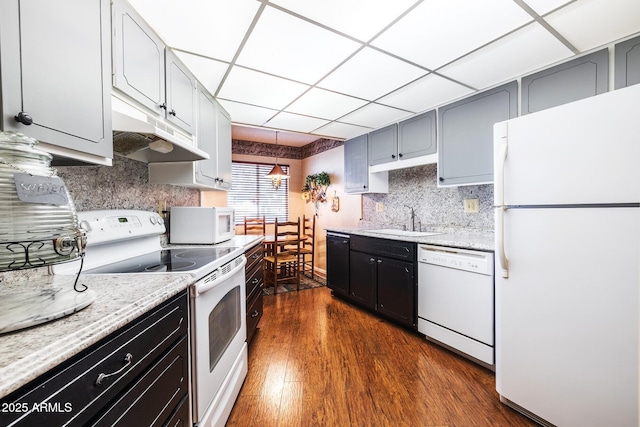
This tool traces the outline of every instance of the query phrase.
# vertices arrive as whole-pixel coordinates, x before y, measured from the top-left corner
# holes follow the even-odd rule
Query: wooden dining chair
[[[264,256],[263,261],[263,280],[265,288],[271,285],[274,285],[274,295],[277,294],[277,289],[280,283],[292,282],[296,284],[296,290],[299,290],[300,286],[299,252],[300,246],[300,217],[295,221],[288,221],[280,222],[276,218],[274,226],[274,241],[273,250]]]
[[[244,217],[244,234],[260,234],[260,233],[264,236],[266,233],[266,223],[265,216],[259,218],[250,218]]]
[[[303,216],[301,233],[301,240],[299,252],[300,256],[300,264],[301,272],[313,279],[315,272],[314,268],[315,248],[315,237],[316,217],[315,215],[310,218]]]

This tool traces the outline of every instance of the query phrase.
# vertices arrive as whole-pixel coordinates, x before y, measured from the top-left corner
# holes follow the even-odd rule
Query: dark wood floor
[[[264,297],[264,315],[249,350],[249,372],[226,426],[277,427],[300,426],[411,426],[532,426],[537,425],[499,402],[493,373],[420,337],[331,296],[325,287]]]

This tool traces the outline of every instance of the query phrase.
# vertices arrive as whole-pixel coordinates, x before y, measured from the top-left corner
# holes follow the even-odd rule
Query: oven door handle
[[[237,266],[235,267],[229,272],[216,279],[209,282],[205,282],[200,285],[196,284],[196,294],[200,295],[217,286],[221,283],[225,281],[233,276],[240,271],[243,270],[246,264],[246,257],[243,256],[242,262]]]

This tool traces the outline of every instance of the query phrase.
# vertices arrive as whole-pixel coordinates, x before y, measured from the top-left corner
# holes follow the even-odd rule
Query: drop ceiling
[[[488,88],[636,34],[640,32],[640,0],[370,0],[128,0],[232,116],[235,137],[259,139],[263,142],[275,142],[274,131],[280,131],[279,144],[303,145],[319,138],[347,139]]]

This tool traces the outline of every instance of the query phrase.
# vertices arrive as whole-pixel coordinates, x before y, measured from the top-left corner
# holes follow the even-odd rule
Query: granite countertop
[[[461,232],[445,233],[427,236],[410,236],[401,234],[403,230],[399,230],[398,234],[379,233],[374,231],[381,228],[371,229],[365,229],[354,227],[338,227],[334,228],[327,228],[326,231],[348,234],[412,242],[467,249],[471,249],[485,251],[494,251],[495,244],[493,236],[483,235]]]
[[[80,352],[145,313],[189,287],[195,281],[190,275],[164,274],[130,274],[126,275],[82,275],[80,281],[97,294],[92,304],[77,312],[62,318],[27,329],[0,335],[0,399]],[[38,289],[72,288],[76,276],[54,275],[29,280],[0,283],[0,302],[4,295],[21,291],[27,287],[31,290]]]

